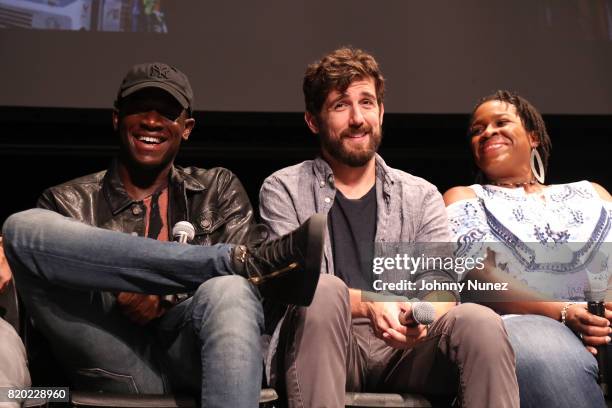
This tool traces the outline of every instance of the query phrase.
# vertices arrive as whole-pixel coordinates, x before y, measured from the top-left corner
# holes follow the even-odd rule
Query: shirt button
[[[331,198],[327,197],[323,200],[327,203],[330,203],[331,202]]]
[[[321,181],[320,184],[321,187],[324,187],[325,185],[325,181]]]
[[[212,224],[211,220],[207,219],[205,219],[200,222],[200,226],[205,229],[209,229]]]
[[[132,213],[135,215],[140,215],[143,211],[141,207],[137,205],[136,205],[132,207]]]

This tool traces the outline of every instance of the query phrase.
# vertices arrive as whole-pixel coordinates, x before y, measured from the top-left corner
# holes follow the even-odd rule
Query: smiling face
[[[360,167],[366,165],[374,156],[380,144],[382,137],[382,132],[381,128],[384,110],[383,106],[377,102],[376,88],[372,78],[354,80],[344,92],[333,90],[329,92],[319,114],[315,116],[311,112],[306,112],[305,119],[312,132],[320,135],[322,154],[329,161],[335,161],[353,167]]]
[[[122,158],[142,169],[157,169],[167,167],[171,165],[179,150],[182,140],[187,140],[195,123],[194,119],[188,118],[186,113],[180,104],[169,93],[157,88],[146,88],[126,97],[119,103],[119,111],[113,113],[113,123],[120,136]]]
[[[526,130],[513,104],[497,100],[490,100],[479,106],[473,114],[469,133],[471,137],[471,148],[476,164],[486,176],[489,181],[496,182],[525,182],[533,179],[530,166],[530,154],[532,149],[538,145],[536,138]]]

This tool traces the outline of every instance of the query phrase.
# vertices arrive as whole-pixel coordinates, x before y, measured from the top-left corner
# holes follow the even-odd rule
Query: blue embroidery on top
[[[567,230],[557,232],[552,230],[549,223],[547,223],[543,232],[538,225],[534,226],[534,233],[537,239],[540,243],[545,244],[551,240],[555,243],[565,243],[569,241],[570,235]]]
[[[526,201],[526,197],[524,196],[513,195],[509,194],[502,190],[495,189],[488,185],[483,185],[482,188],[486,195],[490,196],[488,197],[500,196],[509,201]]]
[[[582,211],[581,210],[577,210],[569,209],[569,211],[573,221],[572,222],[573,225],[580,225],[584,223],[584,216]]]
[[[564,185],[561,191],[554,193],[550,195],[551,200],[555,202],[563,202],[572,198],[575,196],[578,196],[582,198],[592,199],[593,195],[591,191],[586,188],[575,185]]]
[[[607,211],[602,207],[599,218],[591,235],[586,243],[576,251],[572,251],[572,259],[568,262],[550,262],[540,263],[535,261],[535,251],[522,241],[499,221],[485,206],[484,208],[486,218],[492,234],[507,247],[514,257],[523,267],[525,272],[540,271],[546,271],[554,273],[563,273],[572,272],[580,270],[583,266],[588,264],[598,251],[602,244],[604,238],[610,230],[612,223]],[[553,232],[549,226],[546,235],[550,235],[562,241],[565,238],[563,232]]]
[[[470,253],[474,243],[478,243],[482,242],[487,232],[480,229],[472,229],[457,238],[457,244],[456,248],[454,252],[456,257],[463,257],[467,254]]]
[[[512,210],[514,216],[517,222],[519,222],[519,223],[525,220],[523,209],[519,206],[519,207]]]

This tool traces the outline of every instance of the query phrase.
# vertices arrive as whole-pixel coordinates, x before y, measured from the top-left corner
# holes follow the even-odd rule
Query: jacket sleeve
[[[260,200],[260,214],[262,221],[268,228],[270,232],[270,238],[276,238],[286,234],[298,228],[300,224],[295,206],[287,190],[279,179],[273,175],[265,180],[260,190],[259,198]]]
[[[262,227],[258,225],[255,221],[253,210],[248,196],[242,184],[236,176],[227,169],[219,176],[218,191],[218,208],[222,215],[225,221],[224,226],[224,231],[218,242],[237,244],[255,243],[262,240]]]
[[[422,212],[416,238],[416,242],[442,242],[446,243],[451,242],[451,236],[447,214],[442,197],[437,189],[431,188],[425,195],[422,205]]]
[[[92,224],[84,219],[85,211],[86,206],[82,203],[82,196],[78,195],[75,191],[52,187],[45,190],[37,200],[36,207],[53,211],[58,213],[64,216],[73,218],[82,222]]]
[[[429,257],[435,259],[448,260],[454,258],[453,252],[453,248],[447,215],[442,197],[438,190],[433,186],[425,195],[421,206],[422,210],[419,226],[416,237],[417,247],[421,246],[423,250],[418,250],[417,253],[424,253]],[[420,288],[423,282],[457,282],[458,278],[456,272],[446,266],[442,268],[435,267],[431,269],[427,268],[423,268],[420,273],[417,273],[417,287]],[[424,290],[418,290],[417,298],[422,298],[430,291]],[[451,291],[457,300],[459,299],[459,293],[455,291]]]
[[[53,211],[59,212],[56,200],[54,195],[51,189],[46,189],[39,197],[36,204],[36,207]]]

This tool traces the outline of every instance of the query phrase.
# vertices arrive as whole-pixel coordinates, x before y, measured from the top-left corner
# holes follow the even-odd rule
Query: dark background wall
[[[421,1],[389,0],[374,2],[367,0],[284,0],[244,1],[162,0],[161,4],[167,20],[168,33],[0,29],[0,106],[103,108],[110,106],[123,75],[135,63],[160,60],[176,66],[188,75],[195,91],[195,109],[205,111],[244,112],[299,112],[303,107],[300,83],[306,65],[339,46],[350,44],[372,53],[380,64],[387,80],[386,111],[396,113],[467,113],[476,99],[496,89],[512,89],[522,94],[543,112],[551,114],[612,114],[612,0],[435,0]],[[122,0],[130,13],[129,0]]]
[[[277,169],[315,156],[318,140],[308,132],[302,118],[303,100],[300,85],[306,65],[337,47],[348,44],[365,49],[378,59],[386,79],[384,141],[380,152],[390,165],[429,179],[442,191],[454,185],[472,183],[472,166],[464,135],[468,113],[477,99],[497,89],[517,90],[544,113],[554,143],[548,182],[564,182],[587,178],[612,189],[609,156],[612,142],[612,0],[513,0],[433,0],[425,2],[391,0],[375,3],[365,0],[271,0],[264,2],[233,1],[165,0],[161,1],[168,33],[121,31],[25,29],[7,17],[5,3],[0,10],[0,172],[3,182],[0,221],[16,211],[33,206],[43,188],[107,167],[116,150],[109,109],[122,77],[133,63],[160,60],[177,66],[188,75],[195,91],[196,128],[189,142],[184,145],[177,163],[202,167],[225,166],[239,175],[256,207],[258,189],[263,179]],[[129,18],[136,1],[122,0],[123,12]],[[116,1],[94,0],[99,9]],[[20,7],[31,8],[40,2],[22,1]]]
[[[0,223],[13,212],[32,207],[43,189],[73,178],[106,168],[116,150],[117,143],[111,127],[111,111],[101,109],[18,108],[0,107],[0,173],[2,177],[2,199],[0,207]],[[207,168],[221,166],[231,169],[238,175],[250,195],[253,205],[257,207],[258,191],[263,179],[277,169],[314,157],[318,148],[317,137],[310,134],[300,113],[247,113],[195,112],[196,127],[189,141],[184,145],[176,163]],[[473,171],[465,133],[468,115],[434,114],[385,114],[384,137],[380,153],[390,165],[427,179],[436,184],[441,192],[452,186],[472,184]],[[570,182],[585,179],[595,181],[612,191],[612,172],[610,168],[612,145],[612,116],[545,115],[553,145],[552,158],[546,183]]]

